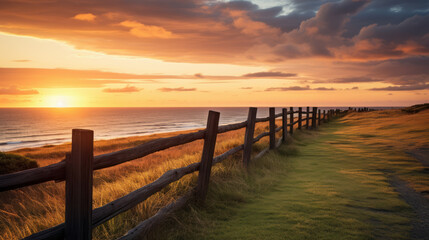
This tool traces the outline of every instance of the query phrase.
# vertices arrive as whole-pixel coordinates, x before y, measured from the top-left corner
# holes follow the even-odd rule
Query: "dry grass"
[[[6,192],[0,194],[0,239],[5,240],[22,238],[31,234],[56,225],[64,221],[64,207],[65,195],[64,182],[59,183],[50,182]],[[94,171],[93,208],[99,207],[153,181],[168,170],[185,166],[200,160],[203,140],[199,140],[191,143],[175,147],[107,169]],[[170,185],[160,192],[154,195],[133,209],[114,218],[94,230],[94,239],[110,239],[118,237],[133,227],[139,222],[155,214],[158,209],[180,196],[195,185],[196,172]],[[13,151],[14,153],[29,157],[37,161],[40,166],[45,166],[62,160],[71,147],[70,143],[54,146],[47,146],[36,148],[30,148]],[[171,136],[191,131],[168,133],[145,136],[96,141],[94,145],[94,154],[97,155],[135,146],[154,139]],[[215,156],[243,143],[244,135],[244,128],[219,135],[217,140]],[[227,160],[231,163],[223,163],[213,169],[214,173],[228,171],[232,164],[239,164],[241,153]],[[254,150],[256,153],[268,145],[268,139],[264,138],[259,143],[255,144]],[[258,123],[255,135],[268,130],[268,123]]]
[[[391,110],[349,114],[341,120],[341,124],[348,125],[335,133],[348,137],[349,142],[332,142],[336,147],[346,150],[349,152],[354,151],[354,154],[369,158],[378,159],[372,163],[373,168],[385,171],[393,171],[418,192],[422,192],[429,191],[429,181],[424,177],[427,171],[419,161],[405,153],[418,148],[429,148],[429,126],[428,122],[429,116],[429,110],[425,110],[418,113],[412,114],[399,110]],[[349,143],[362,146],[359,148],[351,148]]]

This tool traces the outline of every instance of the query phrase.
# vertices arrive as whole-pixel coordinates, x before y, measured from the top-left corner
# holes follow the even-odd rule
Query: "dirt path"
[[[404,181],[393,175],[391,175],[389,179],[390,179],[390,183],[399,194],[404,201],[412,207],[417,217],[412,219],[411,223],[412,223],[413,228],[410,236],[414,239],[429,239],[429,201],[422,194],[417,192],[413,189]]]

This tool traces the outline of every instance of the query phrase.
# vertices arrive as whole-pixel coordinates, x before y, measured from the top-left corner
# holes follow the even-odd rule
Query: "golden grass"
[[[61,223],[64,221],[65,201],[65,191],[64,182],[57,183],[49,182],[11,191],[0,193],[0,239],[5,240],[21,238]],[[203,140],[199,140],[194,142],[164,150],[160,152],[113,167],[94,172],[93,207],[97,208],[145,185],[152,182],[168,170],[184,166],[200,161]],[[154,195],[131,210],[116,217],[95,229],[93,235],[95,239],[112,239],[120,236],[133,227],[139,222],[153,215],[156,211],[195,186],[197,172],[185,177],[178,181],[171,184],[160,192]],[[94,146],[94,154],[97,155],[135,146],[154,139],[172,136],[190,131],[158,134],[144,136],[95,141]],[[37,161],[40,166],[45,166],[62,160],[71,147],[70,143],[54,146],[47,146],[36,148],[29,148],[13,151],[15,153],[29,157]],[[243,143],[245,129],[241,129],[218,135],[215,153],[217,155]],[[266,137],[254,145],[254,152],[259,151],[267,146],[268,138]],[[268,130],[268,123],[258,123],[254,136]],[[230,165],[223,163],[213,169],[213,173],[227,171]],[[239,164],[241,153],[227,160]],[[280,120],[275,123],[281,125]],[[280,131],[276,136],[280,136]]]
[[[357,113],[352,113],[341,119],[340,123],[348,126],[335,133],[347,136],[354,145],[360,145],[360,148],[350,147],[352,144],[337,142],[331,142],[338,148],[343,149],[358,155],[366,156],[377,160],[372,163],[374,169],[379,169],[393,171],[397,174],[418,192],[422,192],[429,191],[429,182],[422,176],[426,175],[424,166],[417,160],[407,154],[406,152],[419,148],[429,147],[429,110],[425,110],[414,114],[408,113],[398,110],[391,110]],[[367,152],[371,152],[369,156]]]

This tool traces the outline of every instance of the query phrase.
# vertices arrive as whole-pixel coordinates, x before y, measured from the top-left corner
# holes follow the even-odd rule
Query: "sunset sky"
[[[202,1],[198,0],[110,0],[100,1],[78,0],[18,0],[12,1],[0,0],[0,107],[176,107],[209,106],[403,106],[429,101],[429,0],[345,0],[341,1],[315,0]]]

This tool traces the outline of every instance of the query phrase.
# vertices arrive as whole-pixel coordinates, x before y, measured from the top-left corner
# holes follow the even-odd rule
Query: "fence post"
[[[288,131],[287,133],[287,108],[283,108],[282,111],[282,128],[283,142],[286,141]]]
[[[301,131],[302,125],[302,107],[299,107],[298,114],[298,129],[300,129]]]
[[[92,237],[92,199],[93,177],[93,130],[76,129],[72,129],[72,148],[71,153],[66,159],[66,198],[65,221],[65,239],[90,240]]]
[[[294,115],[293,111],[293,107],[290,107],[290,135],[294,134],[293,133],[293,125],[294,119],[293,115]]]
[[[321,111],[319,108],[318,113],[318,125],[321,125]]]
[[[243,157],[243,164],[246,168],[247,167],[250,161],[251,154],[253,141],[255,126],[255,122],[257,114],[257,108],[251,107],[249,109],[246,129],[244,142]]]
[[[309,127],[309,122],[310,118],[309,120],[310,113],[310,109],[311,108],[307,107],[306,112],[306,128],[308,131]]]
[[[271,108],[269,108],[269,120],[270,138],[270,149],[274,149],[276,145],[275,138],[275,131],[276,127],[275,122],[275,108],[273,107]]]
[[[204,203],[207,194],[212,164],[215,147],[218,129],[220,113],[213,111],[209,111],[206,130],[204,139],[204,143],[202,155],[201,162],[199,170],[198,181],[196,189],[196,196],[197,200],[200,204]]]
[[[323,122],[326,122],[326,110],[323,110]]]
[[[317,107],[313,107],[312,112],[312,128],[313,130],[317,128],[316,117],[317,119]]]

